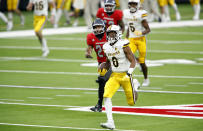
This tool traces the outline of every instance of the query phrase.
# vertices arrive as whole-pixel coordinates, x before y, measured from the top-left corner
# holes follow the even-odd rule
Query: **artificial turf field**
[[[84,131],[95,130],[103,130],[98,124],[106,121],[106,117],[105,113],[101,113],[67,110],[76,107],[81,107],[94,106],[97,101],[97,85],[95,81],[97,78],[97,68],[82,66],[82,64],[96,62],[95,55],[93,60],[87,60],[84,56],[86,45],[85,40],[87,33],[80,34],[70,34],[45,36],[51,51],[47,58],[41,58],[41,52],[39,43],[36,37],[1,38],[0,41],[0,131],[74,131],[82,130]],[[135,107],[142,107],[176,105],[203,104],[203,36],[203,27],[183,27],[177,28],[153,29],[151,33],[147,36],[148,42],[147,51],[147,57],[149,68],[149,76],[151,83],[149,87],[142,87],[139,91],[139,97]],[[189,118],[167,117],[139,115],[120,114],[114,113],[114,119],[117,130],[132,130],[155,131],[199,131],[203,130],[203,121],[202,110],[198,108],[200,112],[195,114],[200,114],[199,119]],[[125,97],[124,92],[117,92],[113,98],[113,106],[128,106]],[[143,81],[142,73],[137,66],[134,73],[139,82]],[[151,66],[155,64],[160,64],[156,66]]]

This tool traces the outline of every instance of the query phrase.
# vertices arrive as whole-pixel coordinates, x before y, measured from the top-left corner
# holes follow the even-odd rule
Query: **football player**
[[[7,0],[7,4],[8,14],[8,19],[10,26],[10,31],[13,27],[13,12],[12,14],[13,10],[18,16],[19,14],[21,21],[21,25],[24,25],[25,18],[21,12],[18,8],[19,0]]]
[[[107,36],[108,42],[104,44],[103,48],[104,52],[107,57],[107,61],[106,64],[110,63],[112,69],[112,73],[110,77],[105,86],[104,95],[104,102],[107,118],[107,122],[105,123],[101,123],[102,128],[114,129],[115,127],[114,121],[112,115],[112,103],[111,99],[118,89],[122,86],[125,92],[125,93],[127,100],[128,105],[133,106],[135,103],[137,99],[138,95],[136,90],[137,90],[134,86],[133,80],[132,78],[132,74],[134,70],[136,62],[135,63],[135,58],[129,47],[129,41],[120,39],[119,26],[115,25],[110,25],[112,26],[109,26],[106,32],[107,32]]]
[[[123,14],[121,10],[115,10],[116,6],[115,0],[105,0],[104,3],[104,8],[99,8],[97,12],[97,18],[102,18],[100,19],[104,20],[104,21],[107,29],[110,25],[119,25],[121,28],[122,33],[124,33],[125,28],[124,25],[122,18],[123,18]]]
[[[92,58],[92,50],[94,49],[95,53],[96,52],[98,64],[99,65],[104,62],[106,62],[106,57],[104,56],[103,47],[104,43],[107,42],[105,30],[105,26],[104,22],[100,18],[96,18],[92,25],[93,31],[93,33],[89,33],[87,36],[87,44],[88,46],[86,50],[85,57],[88,58]],[[101,112],[102,110],[103,97],[104,89],[105,84],[109,76],[110,72],[106,73],[107,71],[106,69],[100,70],[98,68],[98,71],[100,74],[97,81],[99,85],[98,94],[98,102],[95,107],[90,108],[90,110],[97,112]]]
[[[7,18],[3,12],[0,12],[0,19],[4,20],[2,21],[7,24],[7,31],[10,31],[12,28],[12,22],[9,22]]]
[[[65,7],[67,4],[70,4],[71,0],[55,0],[56,2],[56,9],[57,9],[55,21],[54,26],[54,28],[58,28],[58,23],[60,19],[63,12],[64,12],[66,20],[66,24],[69,25],[70,23],[70,19],[68,11]]]
[[[194,13],[193,20],[199,20],[200,11],[201,9],[199,8],[201,8],[200,4],[200,0],[190,0],[190,2],[193,7]]]
[[[151,83],[150,82],[148,78],[148,69],[145,62],[146,52],[146,39],[145,35],[149,33],[150,31],[150,29],[147,20],[147,13],[145,10],[141,10],[139,9],[140,5],[140,0],[129,0],[128,4],[130,9],[124,10],[124,17],[125,21],[127,21],[128,28],[127,31],[126,38],[129,38],[130,43],[129,47],[130,47],[133,53],[135,53],[138,49],[139,53],[139,57],[138,60],[142,69],[142,70],[144,77],[144,81],[142,85],[143,86],[147,86]]]
[[[55,4],[53,0],[30,0],[29,5],[28,3],[27,10],[30,11],[31,11],[33,6],[34,6],[34,29],[35,33],[39,40],[41,45],[42,45],[42,52],[43,52],[42,56],[45,57],[49,54],[49,51],[46,40],[43,36],[42,33],[43,26],[45,25],[47,19],[48,13],[48,4],[49,4],[53,7],[51,13],[51,17],[50,19],[53,24],[55,22],[53,22],[55,17],[56,11]]]
[[[170,21],[171,19],[170,20],[170,15],[168,7],[168,4],[170,4],[176,13],[176,19],[177,21],[181,20],[181,16],[179,12],[177,4],[176,5],[175,0],[158,0],[159,5],[160,5],[162,16],[163,21]]]

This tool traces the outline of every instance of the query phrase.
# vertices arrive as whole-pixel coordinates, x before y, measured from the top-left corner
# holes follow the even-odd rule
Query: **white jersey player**
[[[144,77],[144,81],[142,84],[142,86],[149,86],[150,83],[148,77],[148,69],[145,63],[146,53],[146,39],[145,35],[149,33],[150,31],[150,29],[147,20],[147,11],[139,9],[140,7],[140,0],[129,0],[128,4],[129,8],[130,9],[125,10],[124,13],[124,19],[127,23],[128,27],[127,31],[126,38],[129,38],[130,43],[129,47],[130,47],[132,52],[135,53],[138,49],[139,55],[139,56],[138,60],[140,64]]]
[[[135,65],[135,60],[134,56],[129,47],[129,41],[127,40],[121,40],[120,37],[120,30],[119,26],[115,25],[112,25],[107,28],[107,38],[108,42],[104,44],[103,49],[104,52],[108,59],[106,63],[108,65],[110,62],[112,70],[112,73],[110,77],[105,86],[104,95],[104,103],[108,121],[105,123],[101,123],[102,128],[114,129],[115,127],[114,121],[112,115],[112,104],[111,99],[112,97],[119,88],[121,86],[122,86],[125,92],[128,104],[129,105],[133,106],[134,105],[136,100],[137,100],[137,93],[133,83],[132,76],[132,72],[134,71]]]
[[[48,5],[51,4],[53,8],[52,7],[51,17],[50,19],[53,24],[54,22],[54,18],[56,13],[55,4],[53,0],[30,0],[30,1],[27,7],[27,10],[32,10],[33,5],[34,7],[34,29],[35,33],[39,40],[41,45],[42,45],[42,52],[43,52],[42,56],[45,57],[49,54],[49,51],[46,40],[43,36],[42,33],[43,26],[45,25],[48,14]]]

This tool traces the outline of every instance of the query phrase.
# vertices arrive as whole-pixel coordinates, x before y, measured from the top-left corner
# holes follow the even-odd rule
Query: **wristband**
[[[134,68],[129,68],[128,72],[126,73],[128,74],[132,74],[134,70]]]

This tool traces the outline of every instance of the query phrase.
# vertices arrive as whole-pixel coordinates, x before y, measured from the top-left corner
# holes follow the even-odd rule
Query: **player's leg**
[[[56,2],[56,8],[57,8],[55,21],[54,26],[54,28],[58,28],[58,23],[61,17],[62,13],[62,9],[64,2],[64,0],[55,0]]]
[[[190,0],[190,2],[193,7],[194,13],[193,20],[199,20],[200,10],[201,6],[200,8],[200,0]]]
[[[139,46],[138,44],[139,58],[139,62],[143,72],[144,77],[144,81],[142,85],[143,86],[148,86],[150,82],[149,83],[148,74],[148,69],[145,62],[146,54],[146,39],[147,38],[144,37],[140,38],[140,40],[138,40]]]
[[[158,3],[160,7],[161,13],[161,18],[163,22],[166,22],[165,10],[164,7],[167,3],[166,4],[166,0],[158,0]]]
[[[161,15],[159,11],[157,0],[150,0],[150,4],[152,12],[155,16],[155,20],[156,19],[160,22],[162,22]]]
[[[100,69],[99,73],[100,75],[96,81],[99,85],[98,94],[98,101],[95,107],[90,108],[90,110],[94,111],[95,112],[102,112],[102,105],[103,101],[104,89],[106,83],[110,76],[112,72],[111,69],[107,71],[104,69],[101,71]]]
[[[34,29],[35,33],[39,40],[42,47],[42,52],[43,52],[42,56],[45,57],[49,54],[49,51],[46,40],[43,36],[42,33],[43,26],[45,25],[46,21],[46,16],[34,16]]]
[[[120,74],[118,73],[112,73],[111,76],[107,82],[105,86],[104,99],[105,108],[107,117],[107,121],[106,123],[102,123],[100,124],[103,128],[114,129],[115,127],[115,126],[112,113],[112,103],[111,99],[112,97],[119,88],[120,87],[120,83],[119,83],[118,79],[120,76]]]
[[[164,11],[166,18],[167,23],[168,22],[171,21],[169,9],[168,4],[168,0],[165,0],[165,3],[163,9],[164,7]]]
[[[66,25],[69,25],[71,23],[70,20],[69,12],[68,12],[70,9],[71,4],[71,0],[65,0],[65,4],[64,5],[63,10],[66,20]]]
[[[121,86],[122,86],[125,92],[126,97],[128,104],[128,105],[132,106],[135,105],[136,102],[138,98],[138,94],[137,91],[138,85],[134,85],[138,83],[134,83],[132,77],[132,75],[129,79],[121,82]],[[125,72],[124,77],[126,74]]]
[[[179,12],[177,4],[176,5],[175,0],[169,0],[169,3],[172,7],[176,13],[176,19],[177,21],[181,20],[181,16]]]
[[[13,4],[12,0],[7,0],[7,4],[8,14],[8,22],[9,28],[7,28],[8,31],[12,30],[13,26],[13,19],[12,6],[12,2]]]
[[[13,7],[12,7],[16,14],[20,17],[21,23],[21,25],[24,25],[25,21],[25,18],[22,13],[18,8],[19,2],[21,1],[17,0],[13,0]]]

